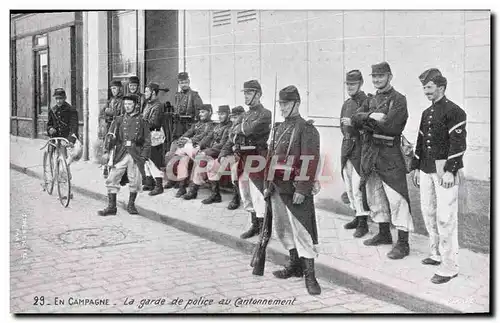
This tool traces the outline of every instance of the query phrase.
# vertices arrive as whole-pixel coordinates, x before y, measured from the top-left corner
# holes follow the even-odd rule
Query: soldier
[[[316,295],[321,294],[321,289],[315,277],[314,260],[317,256],[315,245],[318,244],[318,237],[313,192],[317,168],[320,158],[320,140],[318,131],[313,125],[302,118],[299,112],[300,102],[300,96],[297,88],[292,85],[282,89],[279,93],[279,101],[281,114],[284,118],[284,122],[277,126],[273,138],[272,149],[273,161],[277,161],[276,170],[271,166],[270,174],[274,172],[274,176],[269,187],[265,192],[266,197],[270,195],[273,218],[273,225],[278,238],[290,255],[289,262],[284,269],[272,272],[274,276],[281,279],[305,276],[305,284],[309,294]],[[291,169],[287,178],[285,169]]]
[[[106,105],[101,109],[99,116],[102,128],[100,132],[103,139],[108,130],[112,122],[115,118],[123,113],[123,100],[122,85],[121,81],[113,80],[110,85],[110,88],[112,96],[108,101]]]
[[[341,172],[346,188],[350,206],[356,212],[354,220],[344,225],[344,229],[356,229],[353,236],[357,238],[363,237],[368,231],[367,220],[369,213],[363,202],[367,200],[363,195],[364,189],[361,188],[361,179],[360,175],[362,142],[360,131],[352,127],[351,116],[356,113],[368,107],[368,97],[361,89],[363,82],[363,78],[360,70],[352,70],[346,74],[346,86],[349,97],[342,106],[341,115],[341,129],[343,136],[341,155]]]
[[[199,116],[199,111],[203,103],[203,102],[198,93],[190,88],[190,80],[187,72],[180,72],[178,75],[178,80],[180,91],[175,94],[174,99],[173,114],[168,116],[172,118],[171,122],[173,126],[170,133],[166,136],[172,141],[166,145],[172,149],[172,143],[185,134],[196,121],[196,117]],[[168,180],[164,188],[167,189],[171,188],[175,186],[175,182],[171,180]]]
[[[242,117],[245,111],[243,107],[239,106],[233,108],[231,112],[230,118],[232,125],[229,134],[228,139],[225,144],[222,148],[220,153],[217,159],[218,159],[219,165],[221,160],[227,156],[231,156],[235,157],[232,148],[234,144],[232,139],[236,136],[235,132],[241,122]],[[230,168],[235,170],[231,172],[231,179],[233,187],[233,195],[232,199],[228,205],[226,209],[233,210],[237,209],[240,205],[240,193],[238,181],[238,174],[241,164],[238,159],[233,161],[238,164]]]
[[[412,179],[415,186],[420,188],[421,208],[430,242],[430,257],[423,259],[422,264],[439,266],[431,281],[436,284],[445,283],[458,275],[458,253],[459,249],[458,240],[458,188],[460,184],[458,172],[463,166],[463,158],[466,148],[466,113],[458,106],[445,96],[447,80],[438,69],[431,68],[422,73],[419,78],[423,86],[424,93],[433,104],[422,113],[415,154],[412,164],[414,171]]]
[[[208,135],[199,143],[200,151],[197,155],[198,159],[202,159],[208,157],[209,159],[205,167],[207,170],[207,176],[211,186],[212,194],[201,202],[204,204],[221,203],[221,200],[219,178],[218,174],[219,166],[216,161],[217,158],[221,150],[228,138],[229,131],[232,125],[232,124],[229,118],[230,109],[228,105],[221,105],[218,110],[219,122]],[[189,200],[197,197],[197,193],[200,185],[202,185],[204,181],[200,165],[199,163],[195,169],[189,191],[183,198]]]
[[[199,114],[199,121],[191,126],[179,139],[172,143],[170,151],[165,155],[165,163],[167,166],[167,176],[169,177],[169,181],[172,181],[173,174],[169,174],[169,170],[174,168],[175,164],[177,164],[177,177],[180,179],[179,188],[175,196],[179,198],[187,193],[186,188],[189,181],[189,176],[188,171],[190,167],[191,159],[195,159],[194,158],[200,149],[199,145],[202,140],[209,135],[213,128],[213,122],[211,121],[212,107],[210,104],[204,104],[200,107]],[[181,160],[173,161],[173,160],[175,156],[179,156]],[[167,188],[174,187],[169,185]]]
[[[142,116],[145,121],[148,122],[150,131],[161,131],[164,117],[163,107],[158,98],[159,91],[168,91],[168,89],[160,89],[158,84],[151,82],[146,86],[144,95],[145,101],[144,110]],[[163,193],[163,174],[160,170],[163,166],[164,155],[163,148],[163,142],[151,147],[150,159],[155,164],[150,167],[147,167],[148,171],[148,175],[145,180],[143,189],[151,191],[148,195],[153,196]]]
[[[368,112],[360,112],[351,117],[353,126],[366,131],[366,138],[362,153],[361,168],[362,186],[365,182],[368,203],[373,221],[379,224],[379,233],[372,238],[364,241],[366,246],[375,246],[385,244],[392,244],[392,237],[390,229],[391,222],[398,230],[398,241],[387,255],[390,259],[401,259],[408,255],[410,251],[408,240],[409,231],[413,231],[413,224],[410,209],[410,204],[406,176],[406,165],[400,148],[401,144],[401,136],[407,121],[408,115],[406,97],[394,89],[390,83],[392,79],[392,73],[388,62],[372,65],[372,82],[378,91],[370,101]]]
[[[136,76],[130,76],[128,80],[128,93],[126,94],[135,94],[139,96],[140,98],[139,109],[139,111],[142,115],[144,108],[145,103],[145,99],[144,94],[141,93],[139,89],[140,81],[138,77]]]
[[[138,214],[135,204],[137,194],[141,189],[141,181],[143,176],[145,176],[144,168],[144,164],[150,155],[150,139],[149,124],[143,120],[139,112],[136,107],[140,99],[137,95],[129,95],[124,97],[125,114],[117,117],[110,127],[110,134],[113,134],[113,138],[105,148],[105,153],[108,153],[113,147],[115,150],[113,161],[114,167],[112,167],[106,182],[108,194],[108,206],[103,210],[98,211],[98,215],[103,216],[116,215],[117,211],[116,204],[116,197],[119,190],[122,177],[126,174],[128,178],[130,194],[127,209],[128,213],[133,214]]]
[[[233,151],[240,156],[240,161],[244,167],[243,172],[239,178],[239,186],[245,209],[250,212],[252,225],[249,230],[240,235],[240,238],[245,239],[258,235],[262,228],[264,213],[265,215],[265,204],[263,194],[263,172],[254,172],[249,174],[246,163],[248,156],[260,156],[265,157],[267,154],[267,141],[269,137],[272,115],[271,111],[264,108],[260,101],[262,90],[258,80],[251,80],[244,83],[244,90],[245,104],[249,106],[249,110],[244,113],[240,126],[235,129],[233,143]],[[249,150],[245,150],[246,147],[253,148]]]

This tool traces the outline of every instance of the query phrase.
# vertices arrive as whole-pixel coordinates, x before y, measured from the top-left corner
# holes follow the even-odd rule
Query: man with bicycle
[[[78,137],[78,111],[70,105],[66,100],[67,97],[64,88],[55,88],[53,96],[56,102],[55,106],[48,110],[47,135],[52,138],[57,137],[62,137],[67,138],[70,143],[74,144]],[[49,147],[49,152],[51,155],[51,159],[54,152],[53,147]],[[66,149],[61,149],[65,159],[67,157],[67,153]]]

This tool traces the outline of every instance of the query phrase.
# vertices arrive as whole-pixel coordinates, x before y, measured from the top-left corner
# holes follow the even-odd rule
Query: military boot
[[[220,186],[219,181],[211,181],[212,194],[207,198],[201,201],[204,204],[220,203],[222,201],[220,193]]]
[[[176,184],[176,182],[175,181],[167,180],[167,182],[165,186],[164,185],[164,189],[168,189],[173,188]]]
[[[303,258],[304,268],[305,283],[308,293],[311,295],[317,295],[321,294],[321,288],[315,277],[314,259],[312,258]]]
[[[357,216],[355,216],[353,220],[345,224],[344,227],[346,229],[356,229],[358,225],[359,220]]]
[[[99,216],[103,216],[116,215],[117,212],[116,201],[117,194],[115,193],[108,193],[108,206],[103,210],[99,210],[98,213]]]
[[[135,206],[135,201],[137,196],[137,192],[130,192],[129,199],[127,206],[127,210],[129,214],[138,214],[138,212]]]
[[[301,262],[296,248],[294,248],[289,250],[290,257],[289,261],[287,265],[285,265],[284,269],[273,271],[273,275],[277,278],[283,279],[287,279],[291,277],[302,277],[303,275],[302,263]]]
[[[175,197],[180,198],[187,193],[186,188],[186,180],[181,180],[179,184],[179,188],[175,196]]]
[[[386,244],[392,244],[392,237],[390,229],[390,223],[386,222],[382,223],[379,223],[379,233],[372,238],[368,239],[363,242],[365,246],[376,246]]]
[[[155,179],[155,184],[156,184],[154,188],[149,194],[151,196],[153,196],[161,194],[164,192],[163,185],[163,179],[160,177],[156,178]]]
[[[369,230],[368,231],[368,227],[367,220],[368,216],[359,216],[355,217],[358,218],[358,224],[356,228],[356,230],[353,235],[356,238],[360,238],[367,234]]]
[[[196,199],[197,198],[197,194],[199,189],[199,185],[197,185],[193,183],[191,183],[188,190],[187,194],[186,194],[182,197],[186,200]]]
[[[149,191],[153,190],[154,186],[154,181],[153,177],[149,176],[146,176],[143,182],[143,190],[145,191]]]
[[[251,218],[252,224],[249,230],[245,232],[241,235],[240,236],[241,239],[247,239],[253,237],[257,235],[261,232],[263,223],[263,218],[257,218],[256,214],[255,212],[251,212]]]
[[[388,258],[398,260],[396,259],[401,259],[409,255],[410,251],[409,243],[408,242],[409,232],[400,230],[398,230],[398,239],[396,243],[396,244],[391,251],[387,254]]]
[[[240,204],[240,200],[239,187],[237,182],[233,184],[233,195],[232,199],[229,204],[228,203],[227,209],[232,210],[239,208]]]

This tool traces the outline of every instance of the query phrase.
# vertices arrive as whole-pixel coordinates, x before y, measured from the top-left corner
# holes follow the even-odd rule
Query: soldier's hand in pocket
[[[294,193],[293,198],[293,204],[302,204],[305,198],[305,196],[299,193]]]

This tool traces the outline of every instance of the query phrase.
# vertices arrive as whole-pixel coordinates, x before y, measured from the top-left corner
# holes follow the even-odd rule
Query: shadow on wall
[[[461,189],[459,193],[459,206],[458,225],[459,243],[460,247],[467,248],[476,252],[486,253],[490,253],[490,213],[491,191],[490,182],[473,180],[466,180],[465,189]],[[342,191],[336,189],[327,191],[333,195],[320,194],[315,201],[318,208],[340,214],[349,215],[354,214],[347,205],[343,203],[341,199]],[[426,230],[420,207],[420,196],[419,192],[413,185],[409,176],[407,177],[410,196],[411,209],[414,222],[415,232],[427,236],[428,234]]]

